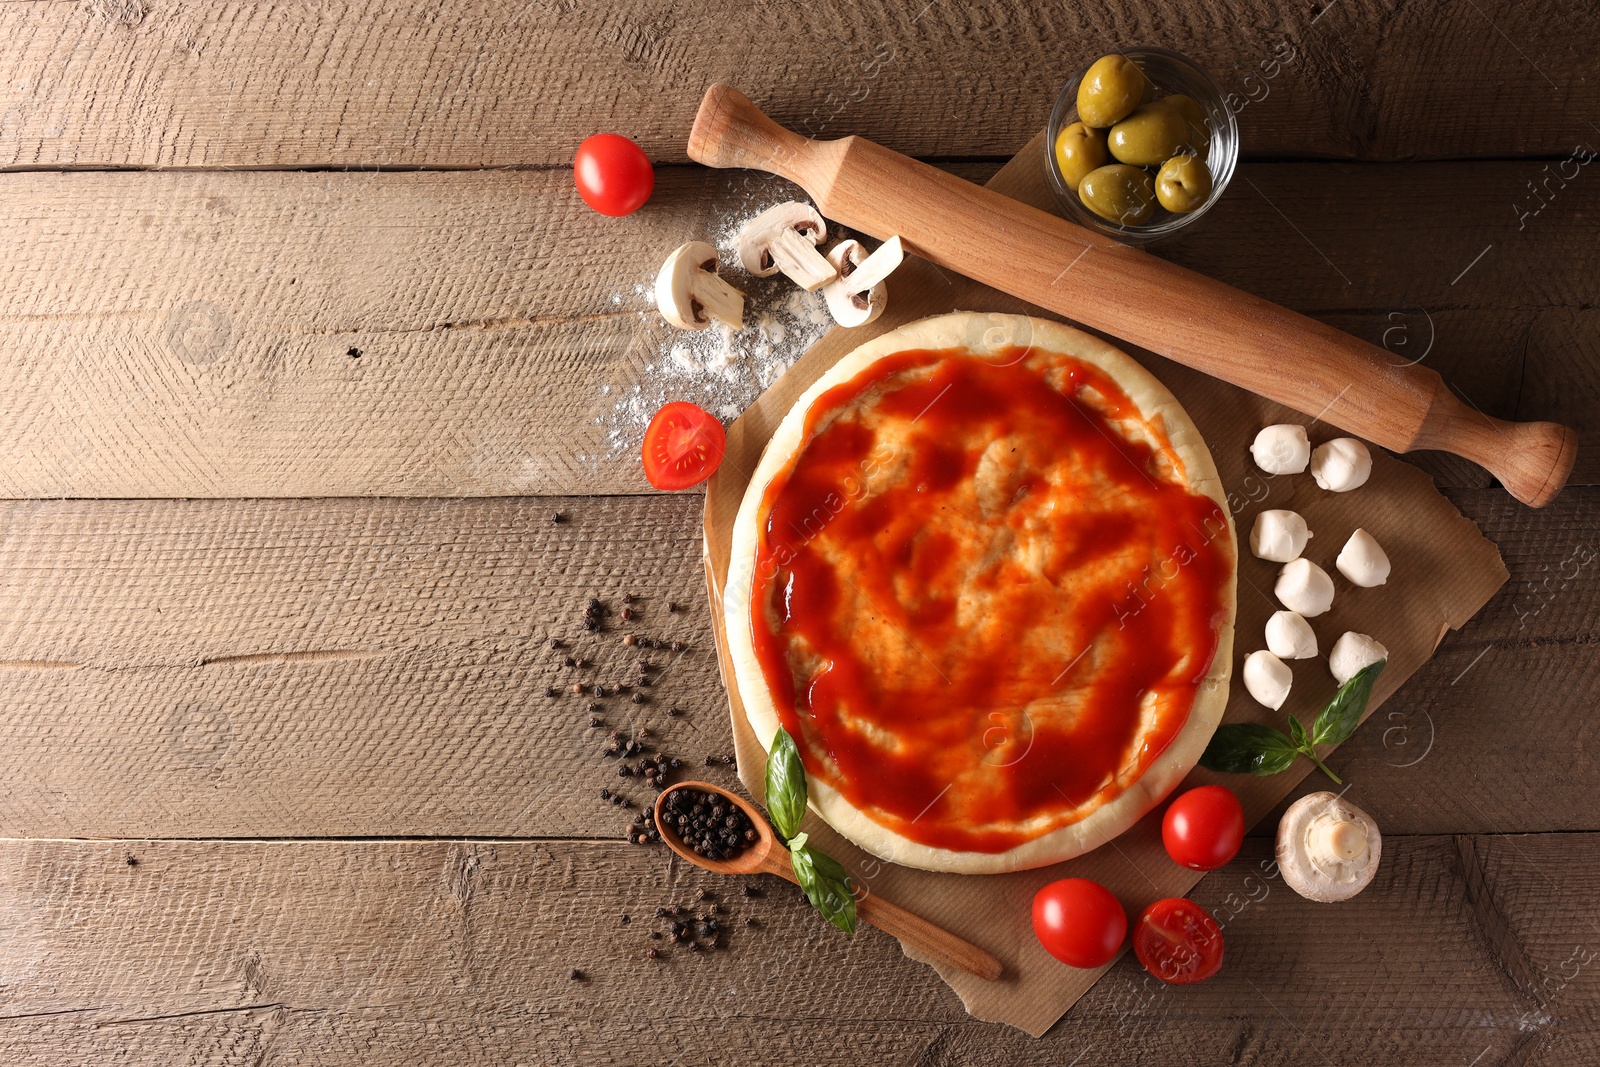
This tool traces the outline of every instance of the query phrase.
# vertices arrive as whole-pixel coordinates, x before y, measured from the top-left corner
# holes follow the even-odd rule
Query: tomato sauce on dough
[[[1130,786],[1180,731],[1215,655],[1228,600],[1235,551],[1224,511],[1216,501],[1189,488],[1160,418],[1148,421],[1109,374],[1064,355],[1015,350],[987,360],[959,351],[898,352],[820,396],[807,414],[802,447],[765,491],[750,618],[757,657],[784,727],[796,738],[809,777],[830,785],[870,818],[917,842],[954,851],[1002,852],[1083,818]]]

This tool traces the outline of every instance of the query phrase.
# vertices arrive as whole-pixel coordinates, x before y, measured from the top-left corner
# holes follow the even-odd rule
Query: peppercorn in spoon
[[[799,884],[785,850],[778,842],[774,830],[756,806],[724,788],[698,781],[685,781],[672,786],[658,795],[654,809],[656,825],[664,842],[674,852],[693,864],[720,874],[739,875],[770,873]],[[856,899],[857,915],[942,964],[988,979],[998,980],[1003,969],[999,959],[926,920],[887,901],[877,894],[867,894]],[[710,794],[729,804],[738,814],[723,813],[724,829],[734,831],[735,842],[729,843],[726,835],[712,835],[712,827],[692,826],[693,814],[677,810],[672,795],[686,791]],[[698,850],[680,834],[679,817],[686,819],[683,829],[691,835],[703,829],[706,836],[692,839],[705,851]],[[725,826],[727,818],[734,819],[734,826]]]

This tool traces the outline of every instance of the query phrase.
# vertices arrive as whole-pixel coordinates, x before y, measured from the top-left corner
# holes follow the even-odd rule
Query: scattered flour
[[[718,322],[701,331],[679,331],[665,322],[654,304],[654,271],[630,292],[613,294],[611,304],[634,311],[638,319],[639,334],[625,366],[632,380],[602,385],[602,395],[615,401],[602,407],[595,421],[604,432],[610,457],[638,451],[651,416],[664,404],[680,399],[694,402],[726,422],[736,418],[834,324],[821,294],[802,291],[782,274],[755,279],[738,266],[733,239],[746,221],[763,209],[788,198],[775,189],[770,201],[751,205],[729,220],[709,239],[719,250],[719,273],[745,294],[744,327],[738,331]],[[845,235],[830,226],[829,243]]]

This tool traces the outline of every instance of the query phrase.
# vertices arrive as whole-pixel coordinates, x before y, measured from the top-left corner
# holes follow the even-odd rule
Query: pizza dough
[[[795,735],[808,770],[811,808],[844,836],[883,859],[929,870],[991,874],[1055,863],[1105,844],[1161,801],[1197,761],[1223,713],[1230,675],[1237,553],[1233,523],[1215,467],[1198,431],[1165,386],[1123,353],[1082,332],[1044,319],[956,312],[914,322],[867,342],[835,365],[796,402],[767,446],[736,516],[724,606],[733,679],[756,737],[767,748],[782,723]]]

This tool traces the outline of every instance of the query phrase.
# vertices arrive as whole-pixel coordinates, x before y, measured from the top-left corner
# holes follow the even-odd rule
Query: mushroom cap
[[[1375,822],[1362,809],[1330,792],[1317,792],[1301,798],[1289,807],[1280,822],[1276,842],[1276,858],[1285,882],[1300,895],[1317,902],[1335,902],[1352,898],[1370,883],[1381,860],[1381,835]]]
[[[767,277],[777,273],[779,267],[767,251],[775,235],[783,229],[792,229],[809,239],[813,245],[820,245],[826,238],[826,225],[822,217],[811,205],[802,202],[792,201],[779,204],[762,212],[747,222],[736,237],[735,246],[740,266],[755,277]]]
[[[657,306],[666,320],[677,328],[688,330],[702,330],[711,324],[711,317],[698,307],[691,290],[696,274],[703,271],[715,272],[718,265],[718,256],[715,248],[707,242],[693,241],[679,246],[666,260],[656,278],[655,291]]]
[[[886,283],[881,282],[865,291],[849,292],[847,280],[851,268],[859,265],[869,256],[865,248],[855,239],[846,239],[830,249],[825,258],[839,273],[839,277],[825,285],[822,290],[831,315],[840,326],[855,327],[869,323],[878,317],[886,306],[887,290]]]

